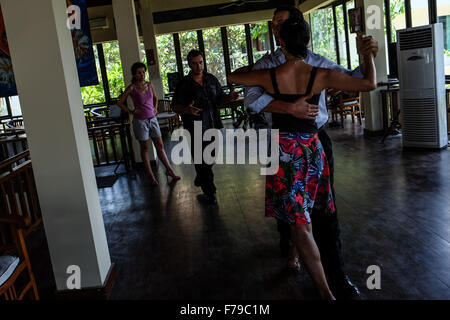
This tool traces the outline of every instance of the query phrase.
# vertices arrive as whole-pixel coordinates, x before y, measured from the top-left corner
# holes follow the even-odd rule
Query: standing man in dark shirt
[[[184,128],[189,131],[191,138],[191,150],[194,151],[196,143],[202,143],[202,154],[206,144],[202,140],[198,141],[194,141],[194,121],[202,121],[202,133],[210,128],[222,129],[223,127],[218,107],[222,104],[237,98],[238,94],[232,90],[228,95],[224,93],[218,79],[213,75],[204,71],[204,61],[203,52],[196,50],[191,50],[188,54],[187,58],[188,64],[191,70],[189,74],[182,79],[177,86],[174,95],[172,103],[172,111],[180,113],[183,121]],[[195,168],[197,175],[194,182],[196,186],[201,187],[204,194],[197,196],[200,201],[213,205],[217,205],[216,190],[214,183],[214,176],[211,165],[204,163],[203,158],[201,164],[195,164]]]

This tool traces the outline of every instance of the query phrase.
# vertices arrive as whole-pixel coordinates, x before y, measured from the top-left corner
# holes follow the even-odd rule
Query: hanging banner
[[[5,27],[2,13],[0,7],[0,97],[12,96],[17,95],[17,91],[15,81],[10,55],[8,43],[7,41]]]
[[[67,25],[71,30],[72,37],[77,68],[81,87],[85,86],[98,85],[98,79],[94,53],[92,45],[87,8],[85,0],[67,0],[68,14],[68,21]],[[0,7],[0,97],[14,96],[18,94],[16,86],[6,32],[2,12]]]
[[[99,84],[93,48],[92,44],[86,0],[66,0],[69,15],[68,26],[71,30],[76,61],[80,84],[81,87],[95,85]]]

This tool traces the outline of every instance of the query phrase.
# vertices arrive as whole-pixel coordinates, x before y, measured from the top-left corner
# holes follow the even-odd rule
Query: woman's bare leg
[[[148,153],[150,140],[145,140],[147,141],[139,141],[140,147],[140,152],[142,160],[144,164],[145,169],[150,178],[153,185],[157,185],[158,183],[153,173],[151,168]]]
[[[329,300],[335,300],[335,299],[328,286],[322,264],[321,263],[320,254],[313,237],[311,224],[306,225],[297,226],[291,226],[293,244],[295,244],[302,260],[306,268],[317,288],[322,299]]]
[[[178,180],[180,178],[179,177],[175,175],[173,168],[171,166],[165,151],[164,148],[163,142],[161,137],[152,137],[152,139],[154,144],[159,158],[167,169],[167,173],[173,178]]]

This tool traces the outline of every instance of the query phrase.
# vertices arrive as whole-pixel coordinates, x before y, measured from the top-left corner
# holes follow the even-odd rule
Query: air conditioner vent
[[[91,30],[106,29],[110,28],[109,27],[109,22],[107,17],[100,17],[102,18],[97,18],[89,19],[89,23],[90,27]]]
[[[433,46],[432,35],[432,29],[418,29],[416,30],[411,30],[399,32],[400,51],[431,47]]]
[[[425,142],[436,143],[438,139],[438,132],[436,124],[437,120],[436,109],[436,102],[434,98],[404,98],[402,102],[403,110],[403,123],[405,139],[409,142]]]

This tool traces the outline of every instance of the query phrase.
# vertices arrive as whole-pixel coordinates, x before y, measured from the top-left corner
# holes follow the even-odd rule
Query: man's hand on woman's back
[[[312,92],[309,96],[305,96],[300,98],[294,102],[290,113],[294,117],[302,119],[315,120],[319,112],[319,108],[318,105],[309,104],[306,100],[310,99],[313,95],[312,96]]]

